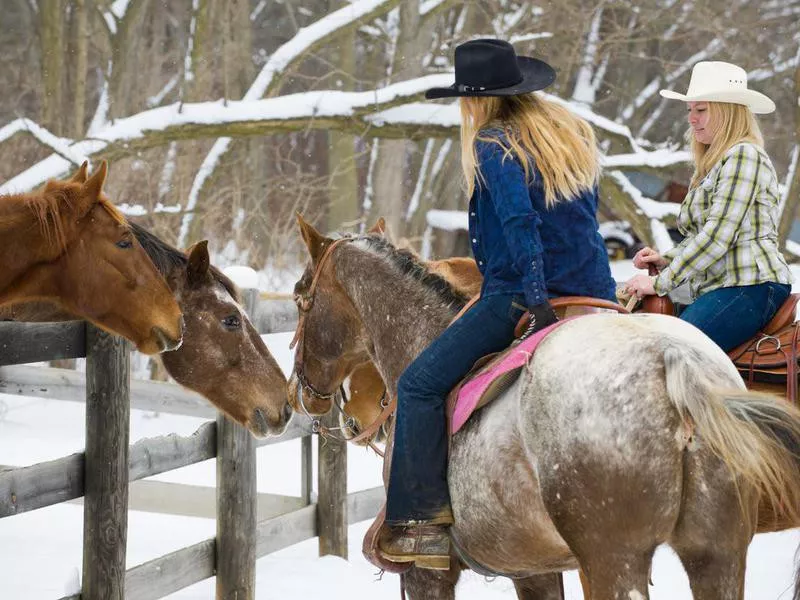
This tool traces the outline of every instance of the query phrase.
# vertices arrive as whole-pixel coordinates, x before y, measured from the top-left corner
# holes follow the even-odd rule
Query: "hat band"
[[[489,91],[493,90],[502,89],[516,85],[522,82],[524,78],[520,77],[519,79],[513,82],[507,83],[502,83],[498,85],[490,86],[473,86],[462,84],[457,84],[455,89],[459,92],[476,92]]]

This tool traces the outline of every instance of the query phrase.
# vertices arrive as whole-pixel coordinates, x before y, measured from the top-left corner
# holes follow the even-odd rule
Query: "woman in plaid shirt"
[[[627,290],[640,296],[649,294],[664,295],[683,283],[688,283],[694,302],[680,314],[680,318],[694,324],[725,350],[729,351],[752,337],[773,317],[791,291],[791,274],[778,246],[777,228],[780,198],[775,170],[763,147],[763,139],[753,113],[771,113],[776,106],[768,97],[747,88],[746,71],[728,63],[703,61],[694,67],[688,92],[684,95],[662,89],[662,96],[687,101],[690,130],[686,133],[694,155],[695,172],[678,218],[679,229],[686,237],[679,245],[662,255],[650,248],[644,248],[633,259],[637,269],[653,264],[661,271],[656,277],[637,275],[626,283]]]

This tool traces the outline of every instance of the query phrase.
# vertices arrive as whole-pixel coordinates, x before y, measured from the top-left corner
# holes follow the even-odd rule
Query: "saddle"
[[[797,402],[799,345],[800,343],[800,322],[795,320],[797,306],[800,301],[800,294],[790,294],[776,314],[757,335],[728,353],[729,356],[747,384],[749,388],[760,389],[774,389],[778,387],[785,390],[787,400],[793,403]]]

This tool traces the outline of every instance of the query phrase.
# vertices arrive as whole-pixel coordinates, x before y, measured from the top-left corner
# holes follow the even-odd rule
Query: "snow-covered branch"
[[[443,73],[412,79],[367,92],[313,91],[254,101],[228,102],[177,103],[152,109],[114,122],[92,132],[92,137],[60,149],[70,157],[67,161],[60,156],[51,156],[0,186],[0,191],[24,191],[70,170],[70,162],[80,162],[86,156],[100,156],[111,158],[166,144],[176,140],[228,136],[248,136],[310,129],[331,129],[349,131],[363,136],[419,139],[429,137],[457,137],[460,121],[457,104],[444,104],[415,102],[428,88],[449,85],[452,81],[452,73]],[[563,104],[594,125],[602,138],[617,137],[637,149],[628,128],[596,114],[584,106],[571,103],[552,95],[544,94],[547,98]],[[651,153],[637,152],[605,158],[609,167],[642,167],[657,168],[678,163],[685,158],[678,153],[658,151]]]
[[[19,133],[27,133],[42,145],[50,149],[56,154],[75,165],[79,165],[87,158],[69,146],[74,142],[67,138],[62,138],[55,135],[42,126],[27,118],[19,118],[0,128],[0,144]]]

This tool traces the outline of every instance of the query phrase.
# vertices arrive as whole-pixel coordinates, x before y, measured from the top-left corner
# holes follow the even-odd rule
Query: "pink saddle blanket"
[[[450,404],[450,431],[451,435],[459,431],[476,409],[486,403],[481,401],[493,383],[502,377],[509,378],[504,387],[514,381],[524,365],[529,361],[537,347],[546,336],[556,328],[571,318],[560,321],[535,333],[504,352],[478,371],[459,387],[454,405]]]

